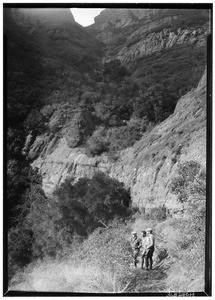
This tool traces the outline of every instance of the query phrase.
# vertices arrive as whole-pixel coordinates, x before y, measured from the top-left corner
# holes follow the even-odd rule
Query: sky
[[[103,9],[95,8],[96,9],[90,8],[86,8],[88,9],[82,8],[72,8],[71,11],[74,17],[76,22],[85,27],[86,26],[88,26],[94,23],[94,17],[98,15]]]

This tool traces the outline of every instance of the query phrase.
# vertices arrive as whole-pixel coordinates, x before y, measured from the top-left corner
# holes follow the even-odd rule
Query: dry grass
[[[137,213],[132,223],[126,225],[118,224],[113,228],[98,230],[91,234],[75,252],[71,254],[67,254],[64,259],[60,259],[39,261],[27,267],[22,273],[18,273],[11,282],[10,287],[11,290],[30,291],[75,292],[82,293],[117,293],[132,292],[136,293],[149,291],[184,292],[193,292],[204,291],[204,257],[205,251],[203,241],[192,227],[189,219],[178,219],[170,218],[162,222],[154,220],[149,221],[144,218],[144,214]],[[148,227],[151,227],[154,232],[156,244],[153,258],[154,262],[153,266],[154,270],[147,275],[139,269],[140,263],[137,270],[130,268],[131,255],[126,247],[125,240],[130,239],[130,231],[135,229],[140,237],[140,233]]]
[[[118,280],[117,276],[110,272],[99,269],[97,266],[91,266],[82,264],[78,267],[73,264],[71,260],[66,260],[62,261],[56,261],[38,262],[38,263],[28,267],[20,278],[15,277],[11,283],[10,290],[28,291],[47,292],[69,292],[92,293],[119,293],[123,292],[126,288],[127,284],[123,284]],[[17,280],[21,281],[21,283],[16,283]]]
[[[170,269],[167,280],[168,285],[168,289],[171,293],[173,291],[188,292],[204,292],[204,268],[205,264],[204,259],[204,252],[200,249],[196,249],[190,248],[181,253],[181,258],[177,260],[172,268]]]

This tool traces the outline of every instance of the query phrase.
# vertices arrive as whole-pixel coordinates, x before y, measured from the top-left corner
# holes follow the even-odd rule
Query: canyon
[[[87,154],[84,144],[86,138],[92,135],[96,127],[95,113],[82,108],[88,96],[84,96],[86,86],[91,94],[96,95],[102,103],[102,97],[97,95],[97,86],[102,86],[104,79],[100,68],[102,64],[117,60],[125,67],[131,79],[138,83],[140,87],[142,83],[138,81],[141,76],[136,78],[135,72],[144,72],[144,61],[151,57],[159,63],[159,59],[171,49],[173,57],[177,58],[177,51],[201,51],[206,54],[207,38],[210,33],[210,15],[208,10],[152,9],[106,9],[97,16],[93,25],[85,28],[76,23],[72,15],[68,9],[54,9],[34,9],[12,9],[10,18],[5,17],[5,30],[8,37],[9,53],[10,60],[8,65],[13,81],[8,76],[8,82],[20,82],[20,73],[27,78],[32,78],[34,66],[29,70],[23,67],[27,65],[21,45],[18,52],[15,52],[12,27],[16,28],[20,39],[18,43],[22,44],[21,33],[25,32],[28,38],[28,43],[35,52],[31,50],[32,62],[37,62],[36,71],[37,76],[33,85],[42,93],[40,100],[47,109],[41,109],[42,114],[46,117],[46,130],[40,133],[36,130],[30,131],[26,137],[22,153],[31,164],[42,176],[42,185],[45,192],[48,196],[62,183],[67,179],[72,178],[76,181],[82,177],[91,177],[98,171],[103,172],[125,184],[125,188],[130,190],[132,201],[132,205],[144,209],[159,206],[165,206],[171,213],[180,212],[181,206],[169,191],[169,184],[172,178],[177,175],[177,168],[180,163],[192,160],[199,162],[204,169],[206,165],[206,100],[207,78],[206,66],[201,62],[201,68],[197,70],[198,64],[198,56],[196,59],[193,76],[198,75],[192,89],[177,99],[174,110],[163,120],[144,132],[139,140],[130,147],[118,151],[116,157],[112,159],[105,153],[91,157]],[[97,82],[90,78],[89,69],[102,78]],[[25,84],[20,83],[21,89],[26,90]],[[30,108],[29,96],[25,96]],[[83,101],[81,108],[77,106]],[[93,86],[88,88],[89,82]],[[183,84],[179,87],[183,90]],[[174,75],[178,73],[176,69]],[[170,73],[169,78],[173,77]]]

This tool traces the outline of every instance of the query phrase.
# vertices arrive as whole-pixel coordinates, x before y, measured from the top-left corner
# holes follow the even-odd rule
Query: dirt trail
[[[167,276],[166,272],[167,268],[164,264],[165,263],[161,263],[154,266],[153,270],[140,269],[139,265],[136,269],[135,268],[131,276],[131,280],[129,284],[124,292],[127,293],[132,293],[159,292],[164,292],[166,288],[165,284],[165,280]]]

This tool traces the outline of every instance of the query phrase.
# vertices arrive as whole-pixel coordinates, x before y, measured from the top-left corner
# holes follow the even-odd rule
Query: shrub
[[[48,291],[77,292],[112,293],[123,292],[129,282],[129,276],[131,272],[130,267],[132,259],[130,244],[128,238],[128,231],[130,234],[130,228],[120,221],[116,221],[106,228],[98,228],[74,251],[61,259],[46,259],[42,261],[36,261],[27,267],[22,273],[18,273],[11,282],[11,289],[16,289],[28,291]]]
[[[9,230],[8,237],[8,271],[9,279],[11,279],[16,273],[18,271],[32,261],[32,233],[30,229],[18,226],[14,227],[13,227]]]
[[[199,163],[194,161],[190,161],[179,164],[178,176],[172,179],[171,191],[178,196],[178,201],[187,204],[184,218],[173,221],[169,229],[167,226],[163,232],[167,239],[168,251],[172,257],[176,258],[174,264],[171,264],[167,280],[167,286],[170,291],[181,291],[185,292],[196,291],[204,291],[204,279],[205,257],[205,221],[206,217],[205,210],[205,198],[206,194],[205,181],[206,177],[205,172]]]
[[[61,252],[63,248],[67,246],[70,241],[68,238],[72,234],[68,234],[64,229],[56,206],[52,208],[42,189],[39,184],[32,183],[30,187],[26,191],[22,198],[22,202],[17,207],[17,225],[9,230],[9,245],[8,252],[10,272],[9,277],[17,269],[24,266],[33,260],[38,258],[42,258],[47,255],[54,257]]]
[[[161,222],[162,221],[166,220],[167,216],[167,213],[166,208],[162,206],[163,207],[155,207],[148,210],[145,215],[146,219],[151,220],[156,220]]]
[[[111,61],[104,64],[103,69],[103,75],[106,76],[110,76],[112,80],[119,80],[126,75],[126,69],[123,65],[122,67],[121,64],[119,60],[111,60]]]
[[[32,110],[31,112],[26,119],[24,123],[24,127],[27,133],[34,131],[38,133],[39,134],[43,132],[46,128],[45,122],[45,118],[41,112],[37,110]]]
[[[41,110],[41,112],[45,117],[47,119],[51,118],[53,114],[57,108],[57,106],[55,105],[45,105]]]
[[[183,163],[179,165],[178,172],[178,176],[172,179],[170,186],[170,191],[178,196],[177,197],[177,198],[179,202],[183,203],[187,201],[191,197],[196,197],[196,200],[205,200],[206,194],[206,174],[205,172],[199,163],[194,161],[189,161]]]
[[[33,170],[30,166],[26,161],[13,160],[9,160],[7,167],[7,215],[8,227],[15,227],[19,221],[20,215],[19,205],[23,202],[23,198],[27,189],[29,189],[31,185],[36,183],[41,185],[41,178],[39,174],[38,176],[37,170]]]
[[[205,254],[205,249],[204,245],[205,243],[204,224],[201,228],[201,231],[196,231],[196,229],[193,225],[193,219],[192,217],[188,220],[186,219],[172,220],[171,224],[168,225],[172,227],[164,226],[165,230],[163,230],[164,236],[165,236],[166,244],[170,257],[170,261],[168,275],[166,280],[166,284],[168,291],[189,292],[200,292],[204,291],[204,282]]]
[[[138,140],[139,140],[141,136],[139,124],[134,124],[130,126],[124,126],[117,128],[115,128],[111,130],[108,132],[109,136],[110,146],[110,150],[121,150],[125,148],[130,147]]]
[[[106,129],[102,126],[95,130],[92,136],[87,140],[86,145],[86,150],[88,155],[91,156],[99,155],[102,153],[107,151],[109,146],[109,143],[107,139],[106,138]]]
[[[129,272],[129,268],[132,261],[131,251],[129,239],[131,237],[129,236],[130,232],[129,227],[123,225],[123,222],[117,221],[106,228],[98,228],[90,235],[88,239],[84,241],[79,250],[79,252],[74,254],[78,261],[82,258],[85,260],[87,265],[95,265],[102,269],[110,272],[113,274],[123,275],[122,274],[126,275],[126,272]]]
[[[63,221],[66,227],[71,232],[76,231],[82,235],[85,235],[91,232],[100,225],[100,221],[107,224],[117,216],[126,217],[129,213],[128,209],[131,200],[129,192],[125,190],[124,185],[116,180],[111,178],[100,172],[95,174],[92,179],[86,178],[80,178],[77,183],[67,181],[60,186],[55,192]]]

